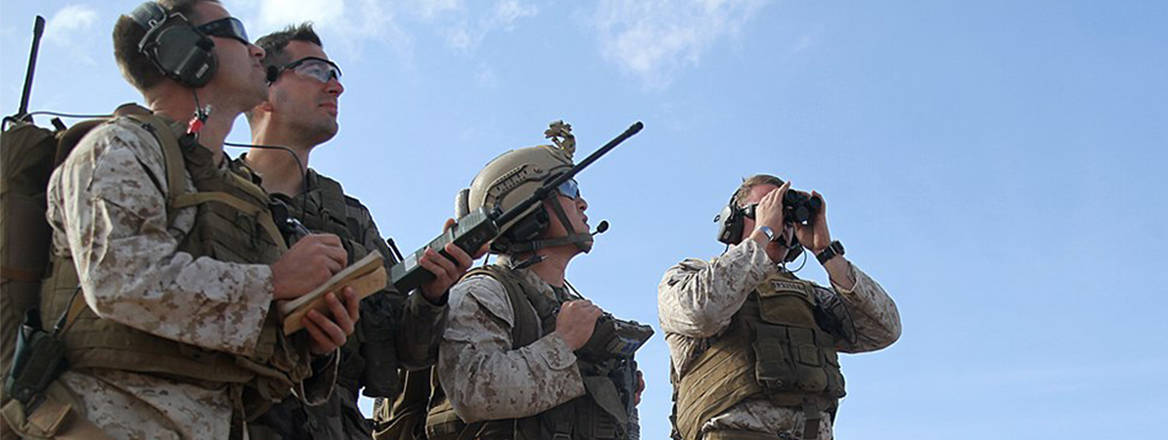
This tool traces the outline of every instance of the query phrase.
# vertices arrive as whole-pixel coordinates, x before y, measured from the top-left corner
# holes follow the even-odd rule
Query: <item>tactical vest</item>
[[[766,399],[777,405],[812,411],[817,419],[820,409],[833,413],[845,391],[835,346],[835,338],[817,325],[814,315],[816,287],[810,282],[797,279],[789,273],[780,273],[767,278],[750,294],[741,309],[732,317],[730,325],[722,335],[715,337],[707,348],[698,355],[687,372],[679,378],[674,378],[676,428],[684,440],[698,440],[702,424],[747,399]]]
[[[231,388],[245,415],[254,416],[289,394],[294,385],[312,374],[308,364],[307,341],[288,339],[305,337],[301,335],[283,336],[278,313],[268,313],[253,355],[243,356],[205,349],[160,337],[99,317],[86,306],[79,311],[62,335],[67,347],[66,357],[72,369],[96,368],[122,370],[164,376],[193,383],[212,384],[224,383],[245,385]],[[213,152],[192,142],[180,142],[173,133],[159,133],[144,123],[143,128],[153,132],[161,145],[166,165],[168,219],[172,219],[179,208],[197,207],[194,228],[181,240],[178,250],[197,258],[206,256],[219,261],[252,264],[272,264],[288,249],[271,216],[267,195],[245,170],[235,167],[221,168],[215,165]],[[42,285],[41,306],[43,322],[53,322],[70,308],[70,301],[82,301],[79,280],[74,263],[69,257],[54,257],[50,275]],[[192,178],[197,192],[187,193],[182,171],[184,167]],[[171,127],[177,133],[178,124]]]
[[[349,392],[334,391],[322,405],[307,405],[297,399],[285,399],[248,425],[250,438],[256,439],[279,438],[285,439],[302,438],[370,438],[372,432],[357,408],[357,392],[364,385],[366,395],[372,397],[395,397],[400,387],[394,323],[401,312],[400,301],[380,291],[362,300],[359,319],[352,334],[341,348],[336,384]],[[351,209],[363,209],[357,200],[346,196],[340,183],[309,169],[306,174],[307,192],[293,197],[275,193],[272,198],[287,208],[287,216],[299,220],[308,231],[338,235],[350,262],[358,261],[373,250],[366,249],[363,239],[368,227],[349,215]],[[392,262],[392,253],[377,249]],[[245,157],[236,162],[246,167]]]
[[[437,381],[437,374],[432,375],[434,395],[426,422],[426,433],[429,440],[464,439],[468,438],[530,440],[555,439],[559,440],[628,439],[629,414],[625,411],[616,383],[609,377],[617,365],[618,359],[588,360],[581,357],[577,361],[586,389],[586,394],[535,416],[519,419],[494,420],[465,424],[457,416]],[[513,349],[529,345],[554,330],[558,307],[571,298],[548,298],[510,269],[495,264],[468,271],[464,278],[480,274],[490,276],[503,284],[510,300],[515,317],[512,333]]]

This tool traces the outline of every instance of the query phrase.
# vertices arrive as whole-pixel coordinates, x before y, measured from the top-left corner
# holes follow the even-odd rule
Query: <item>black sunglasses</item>
[[[246,46],[251,44],[249,40],[242,22],[236,18],[232,17],[221,18],[201,25],[196,26],[196,29],[206,35],[224,38],[229,38],[237,40]]]

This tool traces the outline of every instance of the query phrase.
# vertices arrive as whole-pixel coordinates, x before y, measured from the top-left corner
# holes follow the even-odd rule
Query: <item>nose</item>
[[[262,48],[254,44],[248,44],[252,56],[260,60],[261,60],[265,57],[266,53]]]
[[[580,211],[583,212],[588,208],[588,202],[581,196],[576,199],[577,206]]]
[[[325,91],[329,94],[338,97],[344,92],[344,88],[337,77],[333,76],[335,77],[330,78],[328,82],[326,82],[326,87]]]

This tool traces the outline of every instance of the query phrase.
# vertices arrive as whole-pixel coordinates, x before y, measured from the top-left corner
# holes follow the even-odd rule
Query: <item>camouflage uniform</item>
[[[500,282],[486,275],[466,277],[451,289],[449,322],[442,339],[439,351],[438,373],[440,382],[457,415],[466,423],[488,420],[528,417],[541,413],[585,394],[584,382],[576,363],[577,357],[565,341],[553,332],[524,347],[512,351],[511,331],[515,318],[508,294]],[[552,287],[528,268],[517,271],[524,281],[550,297],[557,297]],[[505,264],[506,258],[501,256],[499,264]]]
[[[419,369],[432,366],[437,357],[438,342],[446,311],[445,304],[434,305],[419,292],[406,296],[390,286],[362,300],[356,331],[341,349],[341,359],[335,391],[323,405],[309,406],[294,398],[286,399],[248,426],[252,439],[370,439],[373,429],[357,407],[358,391],[364,387],[366,396],[394,398],[399,390],[398,368]],[[289,209],[290,216],[298,219],[315,232],[335,233],[341,238],[350,262],[358,260],[374,249],[385,257],[386,268],[395,263],[393,255],[378,230],[369,211],[359,200],[345,195],[339,183],[308,169],[306,175],[306,191],[293,198],[280,193],[272,195]],[[344,206],[331,206],[330,200],[341,202]],[[331,227],[322,224],[331,221]]]
[[[765,278],[779,269],[769,260],[763,248],[756,241],[748,239],[739,244],[730,246],[726,253],[708,262],[697,259],[686,259],[666,272],[659,286],[659,318],[670,351],[674,376],[686,375],[699,350],[729,327],[732,316],[744,305],[749,293]],[[839,340],[836,347],[840,351],[854,353],[877,350],[889,345],[899,337],[901,329],[899,315],[894,302],[875,281],[849,263],[856,284],[849,291],[833,284],[833,289],[818,288],[816,293],[822,297],[838,295],[849,311],[856,333],[855,342]],[[800,410],[775,405],[766,400],[746,400],[704,423],[700,431],[727,430],[763,432],[786,438],[800,438],[797,434],[803,432],[804,417]],[[832,438],[831,416],[823,412],[819,429],[819,439],[828,440]]]
[[[195,225],[196,207],[177,209],[174,219],[168,219],[164,160],[156,139],[135,122],[123,118],[95,128],[52,176],[49,184],[47,216],[53,229],[53,250],[56,255],[72,257],[81,280],[84,301],[99,316],[161,337],[212,350],[248,356],[254,352],[262,325],[272,303],[272,273],[268,265],[227,263],[176,251],[181,240]],[[59,381],[75,395],[86,417],[116,439],[227,439],[232,432],[233,399],[224,385],[217,383],[196,384],[158,375],[96,369],[67,371]],[[332,376],[326,375],[303,384],[304,397],[321,402],[331,391]],[[184,175],[188,191],[195,189],[188,173]]]

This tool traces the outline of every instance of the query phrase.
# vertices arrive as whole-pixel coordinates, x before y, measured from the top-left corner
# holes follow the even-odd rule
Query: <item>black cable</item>
[[[225,146],[244,148],[254,148],[280,150],[284,151],[290,154],[295,161],[302,176],[303,192],[306,196],[309,191],[308,183],[307,179],[306,168],[301,160],[294,150],[288,147],[267,145],[251,144],[224,142]]]
[[[25,114],[29,117],[39,115],[46,115],[70,118],[83,118],[87,119],[102,118],[109,118],[113,116],[112,114],[74,114],[45,110],[40,111],[35,111]]]
[[[807,253],[809,253],[805,250],[800,253],[803,258],[801,263],[798,268],[794,270],[790,270],[786,268],[786,261],[782,265],[783,269],[791,273],[796,273],[802,269],[805,265],[807,261]]]

